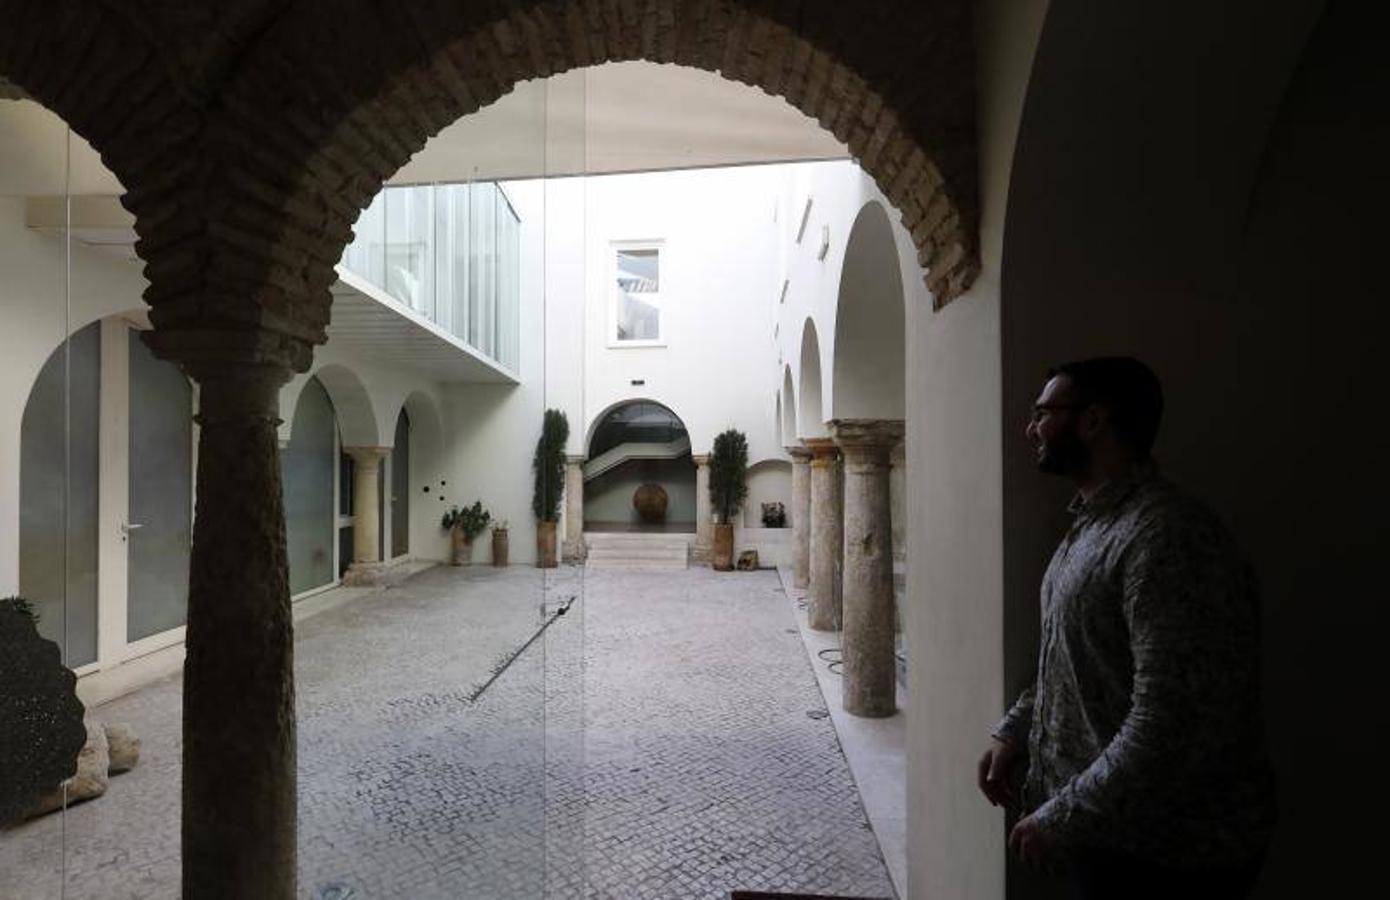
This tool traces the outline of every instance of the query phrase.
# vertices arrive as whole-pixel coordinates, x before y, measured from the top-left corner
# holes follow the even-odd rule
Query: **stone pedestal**
[[[832,631],[840,629],[842,614],[842,564],[844,548],[842,476],[839,451],[830,438],[817,438],[804,441],[811,452],[810,471],[810,518],[808,608],[808,624],[813,630]]]
[[[791,514],[793,542],[793,585],[797,588],[809,587],[811,515],[811,494],[810,451],[802,446],[786,447],[793,464]]]
[[[830,423],[832,434],[844,457],[843,698],[845,710],[860,717],[886,717],[896,712],[895,618],[892,561],[892,525],[890,507],[890,452],[904,435],[903,422],[895,420],[835,420]]]
[[[378,487],[381,462],[389,455],[391,447],[347,447],[343,449],[354,460],[353,519],[354,553],[352,562],[342,579],[345,585],[369,585],[379,582],[384,567],[380,557],[380,500]]]
[[[573,455],[567,457],[565,472],[564,508],[565,528],[562,546],[562,560],[567,563],[582,563],[587,555],[583,537],[584,517],[584,479],[583,470],[584,456]]]
[[[713,537],[713,517],[709,491],[709,454],[696,454],[692,458],[696,466],[696,538],[692,553],[693,559],[698,562],[707,563],[711,560]]]

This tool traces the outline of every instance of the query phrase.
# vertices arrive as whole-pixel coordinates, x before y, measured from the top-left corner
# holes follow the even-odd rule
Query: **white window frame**
[[[607,275],[605,289],[607,293],[606,304],[608,312],[607,346],[612,349],[623,349],[665,347],[668,342],[666,319],[665,299],[669,296],[665,269],[666,263],[666,242],[660,239],[611,241],[608,246]],[[620,296],[617,286],[618,265],[617,259],[620,252],[632,250],[656,250],[658,255],[658,292],[645,296],[658,310],[658,337],[654,339],[620,339],[618,335],[618,308]]]

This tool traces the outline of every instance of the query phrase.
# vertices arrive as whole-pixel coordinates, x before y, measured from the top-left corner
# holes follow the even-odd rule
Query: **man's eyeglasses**
[[[1086,409],[1089,404],[1077,403],[1047,403],[1045,404],[1035,404],[1032,408],[1030,418],[1030,422],[1034,424],[1038,423],[1044,416],[1048,412],[1056,410],[1070,410],[1074,411]]]

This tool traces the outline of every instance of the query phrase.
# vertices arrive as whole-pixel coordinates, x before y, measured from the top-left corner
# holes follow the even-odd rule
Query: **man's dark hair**
[[[1160,381],[1148,366],[1133,357],[1101,357],[1065,363],[1049,370],[1048,377],[1067,376],[1077,393],[1077,403],[1097,404],[1107,408],[1110,422],[1118,438],[1142,457],[1148,457],[1157,435],[1164,404]]]

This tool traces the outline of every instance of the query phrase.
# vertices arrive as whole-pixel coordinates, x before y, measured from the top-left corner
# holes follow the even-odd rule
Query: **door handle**
[[[143,523],[121,523],[120,528],[122,540],[127,540],[131,533],[132,532],[141,528],[144,527]]]

